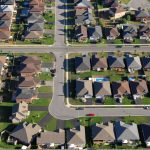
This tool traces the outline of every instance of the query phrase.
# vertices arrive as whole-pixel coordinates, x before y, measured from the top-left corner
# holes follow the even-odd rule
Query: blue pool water
[[[96,81],[99,82],[105,81],[109,81],[109,79],[107,78],[96,78]]]

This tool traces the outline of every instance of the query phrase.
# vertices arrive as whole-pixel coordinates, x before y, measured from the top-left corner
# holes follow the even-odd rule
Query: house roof
[[[119,95],[123,96],[125,94],[131,94],[131,93],[128,81],[120,81],[116,82],[112,82],[111,84],[113,95]]]
[[[37,95],[37,91],[33,89],[17,89],[16,95],[16,99],[31,99],[32,97]]]
[[[53,143],[57,144],[61,144],[61,145],[65,143],[65,131],[61,129],[60,129],[56,131],[49,131],[41,132],[39,137],[37,137],[37,143],[36,141],[37,145],[49,144]]]
[[[75,5],[79,7],[84,7],[91,8],[92,6],[90,2],[86,0],[74,0]]]
[[[31,31],[43,31],[44,29],[44,22],[39,22],[41,23],[37,22],[35,23],[30,23],[28,26],[28,30]]]
[[[110,68],[125,68],[124,59],[123,57],[120,57],[108,56],[108,63]]]
[[[76,96],[78,97],[82,96],[81,97],[87,94],[92,95],[93,95],[92,85],[92,81],[90,80],[76,80]]]
[[[30,13],[35,12],[39,12],[40,13],[44,11],[44,6],[39,6],[35,5],[30,8]]]
[[[109,81],[101,82],[96,82],[95,80],[94,85],[94,92],[96,96],[100,96],[98,95],[104,96],[111,95],[110,82]]]
[[[107,62],[107,60],[104,56],[103,59],[101,56],[101,58],[97,56],[99,55],[92,55],[91,62],[92,67],[93,69],[102,68],[107,68],[108,67]]]
[[[150,69],[150,57],[145,57],[141,58],[142,65],[143,69]]]
[[[140,10],[137,10],[135,15],[137,15],[135,16],[141,18],[150,17],[150,11],[149,10],[145,10],[139,9]]]
[[[22,119],[25,119],[28,113],[28,104],[24,102],[20,103],[19,103],[13,106],[12,109],[12,122],[14,122],[14,123],[22,121]]]
[[[138,69],[142,67],[141,64],[140,57],[138,56],[134,57],[130,56],[127,56],[126,59],[127,68],[133,69],[136,70],[140,70]]]
[[[101,26],[97,26],[93,27],[89,27],[88,30],[89,37],[91,37],[95,39],[99,39],[102,38],[103,34],[102,36],[102,30]]]
[[[85,145],[86,143],[85,131],[85,127],[80,125],[81,126],[78,126],[74,129],[69,129],[67,132],[67,143],[70,144],[81,145]]]
[[[148,89],[147,84],[145,80],[140,79],[140,80],[131,81],[129,82],[130,86],[131,92],[133,95],[136,94],[142,95],[146,93],[148,93]]]
[[[1,30],[5,30],[9,31],[10,25],[11,24],[10,20],[0,20],[0,28]]]
[[[19,83],[18,87],[21,88],[28,88],[35,87],[39,82],[39,80],[31,76],[26,76],[28,77],[20,77],[19,81],[18,85]]]
[[[10,31],[3,31],[5,30],[2,31],[1,29],[0,34],[0,40],[3,39],[4,40],[8,40],[10,37]]]
[[[150,129],[150,124],[141,124],[141,129],[143,137],[145,142],[150,142],[150,131],[149,133]]]
[[[115,14],[121,13],[127,11],[124,9],[125,8],[119,5],[118,7],[110,7],[109,12],[111,16],[115,16]]]
[[[111,27],[113,28],[105,28],[105,33],[106,37],[113,37],[117,38],[120,34],[117,28],[115,27]]]
[[[116,138],[118,141],[123,140],[139,140],[139,135],[138,131],[137,124],[133,123],[131,124],[127,124],[121,121],[117,121],[117,123],[116,121],[114,125],[115,129],[115,132]]]
[[[14,0],[1,0],[0,3],[0,5],[13,5],[14,4]]]
[[[14,6],[12,5],[0,5],[0,12],[13,12],[14,8]]]
[[[129,37],[133,37],[137,36],[137,27],[133,25],[124,25],[123,28],[123,36],[124,38]]]
[[[25,39],[38,39],[43,37],[43,31],[29,31],[31,32],[27,31],[26,31],[24,35]]]
[[[75,29],[75,34],[77,38],[82,37],[82,36],[87,37],[87,27],[82,25],[78,25],[80,26],[76,26]]]
[[[0,20],[10,20],[12,16],[12,13],[10,12],[1,12],[0,15]]]
[[[90,59],[86,54],[85,56],[77,57],[75,59],[75,65],[76,71],[83,71],[90,70]]]
[[[41,128],[40,126],[36,124],[33,124],[25,122],[20,124],[12,131],[13,132],[9,135],[17,139],[22,143],[27,144],[27,145],[30,144],[30,143],[36,134],[40,132]]]
[[[139,36],[147,37],[150,38],[150,25],[140,25],[139,28]]]
[[[42,16],[41,17],[40,13],[30,13],[27,18],[28,23],[42,22],[44,22],[44,20]]]
[[[108,122],[107,124],[102,124],[104,123],[100,124],[96,123],[94,126],[93,124],[91,128],[92,136],[93,141],[114,141],[115,139],[115,137],[113,127],[113,123]]]
[[[13,106],[12,109],[12,114],[19,112],[24,113],[24,111],[28,111],[28,104],[24,102],[20,103],[19,103]]]

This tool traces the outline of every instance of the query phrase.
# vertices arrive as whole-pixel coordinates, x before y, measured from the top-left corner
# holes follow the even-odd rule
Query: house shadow
[[[12,112],[12,107],[10,106],[0,106],[0,122],[10,122],[9,117],[11,116]]]

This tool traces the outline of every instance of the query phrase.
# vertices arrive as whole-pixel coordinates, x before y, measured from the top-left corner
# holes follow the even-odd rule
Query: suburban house
[[[105,81],[101,82],[95,81],[94,84],[93,89],[94,87],[94,94],[97,99],[103,99],[107,96],[111,96],[111,92],[110,83],[109,81]]]
[[[125,96],[130,97],[131,95],[131,93],[128,81],[124,81],[126,80],[122,81],[116,81],[111,83],[111,87],[114,98],[119,102],[122,102],[123,97]]]
[[[95,20],[92,14],[92,10],[90,9],[76,9],[75,20],[75,25],[79,26],[80,25],[91,25],[95,24]]]
[[[91,67],[90,63],[90,59],[88,55],[84,55],[80,57],[75,57],[75,65],[76,73],[84,72],[89,71],[90,71]]]
[[[24,122],[20,124],[15,127],[13,131],[9,134],[9,136],[7,140],[7,144],[8,143],[16,145],[17,143],[21,143],[25,145],[30,145],[31,143],[41,131],[41,127],[39,125],[35,124],[27,123],[28,122]]]
[[[142,41],[143,40],[149,41],[150,39],[150,25],[140,25],[139,28],[139,37]]]
[[[79,41],[77,42],[82,42],[87,41],[88,35],[87,31],[87,27],[83,25],[78,25],[80,26],[76,26],[75,29],[75,38]]]
[[[29,116],[30,112],[28,109],[28,104],[24,102],[17,104],[12,107],[12,116],[10,116],[10,118],[12,121],[12,123],[17,123],[21,122]]]
[[[150,57],[149,56],[147,57],[143,57],[141,58],[142,68],[144,71],[149,71],[150,69]]]
[[[18,74],[19,72],[21,76],[31,76],[37,74],[41,72],[41,60],[40,62],[39,58],[35,57],[23,56],[15,59],[17,60],[15,61],[19,62],[19,66],[18,64],[17,68]]]
[[[119,5],[118,7],[110,7],[109,11],[110,19],[114,20],[112,19],[118,19],[124,16],[125,16],[126,12],[126,9],[122,6]]]
[[[110,27],[112,28],[108,27],[106,28],[105,29],[105,35],[107,40],[113,40],[117,39],[120,35],[120,33],[116,27]]]
[[[76,9],[88,9],[92,8],[92,6],[90,2],[86,0],[74,0],[75,8]]]
[[[20,89],[24,88],[28,88],[31,89],[29,88],[35,89],[35,88],[40,86],[40,82],[39,84],[40,81],[34,77],[30,76],[26,76],[28,77],[19,77],[18,86],[18,88],[22,88]]]
[[[123,38],[126,43],[130,43],[133,42],[134,38],[138,37],[137,36],[137,27],[133,25],[124,25],[123,28]]]
[[[91,135],[94,144],[106,144],[106,143],[110,144],[114,143],[115,139],[115,137],[113,123],[109,122],[105,123],[97,124],[99,123],[97,123],[91,127],[92,137]]]
[[[93,93],[92,82],[91,80],[82,80],[78,79],[77,81],[76,79],[76,89],[75,87],[76,93],[76,97],[79,98],[92,98],[93,97]]]
[[[117,7],[119,5],[118,0],[102,0],[102,5],[106,7]]]
[[[128,71],[128,72],[133,73],[135,71],[141,70],[142,66],[141,64],[140,57],[138,56],[134,56],[136,57],[130,55],[126,56],[126,57],[125,61],[126,59],[126,63]]]
[[[119,143],[126,144],[130,143],[131,144],[135,143],[139,141],[139,134],[137,124],[133,123],[131,124],[127,124],[121,121],[116,121],[114,125],[114,129],[116,137],[116,141]]]
[[[148,92],[147,82],[145,80],[141,79],[133,81],[131,81],[129,83],[131,92],[134,100],[143,98],[143,97],[147,95],[149,91]]]
[[[32,103],[33,100],[37,99],[38,93],[37,95],[37,91],[33,89],[29,89],[25,88],[26,89],[17,89],[17,90],[13,95],[13,96],[12,100],[17,102],[18,103],[24,102],[28,103]]]
[[[96,55],[92,55],[91,62],[92,70],[101,71],[102,71],[105,70],[103,71],[107,70],[108,67],[107,60],[105,57],[101,57],[101,59],[98,55],[94,54]]]
[[[124,58],[122,57],[108,56],[107,60],[109,65],[109,68],[113,70],[120,71],[124,71],[125,69]]]
[[[85,131],[85,127],[80,125],[81,126],[77,126],[77,127],[72,129],[68,129],[66,132],[66,137],[68,148],[69,149],[77,149],[75,148],[79,149],[83,149],[85,147],[86,143]]]
[[[102,30],[101,26],[96,26],[94,27],[88,27],[88,32],[89,40],[92,42],[97,42],[101,40],[103,36],[102,31]]]
[[[145,23],[150,21],[150,11],[148,10],[138,9],[140,10],[137,10],[135,14],[136,20],[137,21],[144,22]]]
[[[47,131],[41,132],[39,136],[38,136],[36,140],[36,144],[37,144],[39,149],[47,149],[54,148],[59,146],[60,147],[64,145],[65,141],[65,131],[63,129],[59,129],[55,131]]]
[[[141,124],[140,127],[142,135],[144,142],[147,147],[150,147],[150,131],[149,133],[150,129],[150,124]]]

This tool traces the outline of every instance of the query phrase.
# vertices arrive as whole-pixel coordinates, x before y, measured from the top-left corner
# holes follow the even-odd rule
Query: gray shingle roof
[[[143,57],[141,60],[143,69],[150,69],[150,57]]]
[[[112,143],[115,139],[114,131],[113,128],[113,124],[109,122],[106,124],[101,123],[103,124],[96,124],[91,127],[92,137],[93,141],[105,141],[107,142],[110,141],[108,142],[112,141]]]
[[[76,96],[79,97],[83,97],[88,94],[89,95],[93,95],[92,85],[92,81],[90,80],[76,80]]]
[[[132,69],[137,70],[141,69],[142,66],[141,65],[140,57],[138,56],[134,57],[130,56],[127,56],[126,59],[127,68],[128,68]]]
[[[86,55],[87,56],[77,57],[75,59],[75,67],[77,72],[80,71],[85,71],[90,70],[90,58]]]
[[[115,132],[116,138],[118,141],[125,140],[139,140],[139,135],[138,131],[137,124],[134,123],[130,124],[125,124],[125,123],[121,121],[117,121],[116,123],[115,121]]]
[[[119,57],[109,56],[108,59],[108,63],[110,68],[125,68],[124,59],[123,57]]]
[[[141,129],[143,136],[145,142],[150,142],[150,124],[142,124],[141,127]]]
[[[18,139],[18,141],[24,144],[28,144],[26,145],[30,144],[31,141],[35,138],[34,136],[38,133],[40,132],[41,128],[40,126],[36,124],[36,126],[34,123],[34,125],[30,123],[25,122],[20,124],[12,131],[13,132],[9,135],[11,136],[17,139]]]
[[[85,127],[80,125],[81,126],[77,126],[76,129],[71,129],[67,131],[67,143],[69,144],[73,144],[81,146],[79,145],[85,145],[86,143],[85,131]]]

